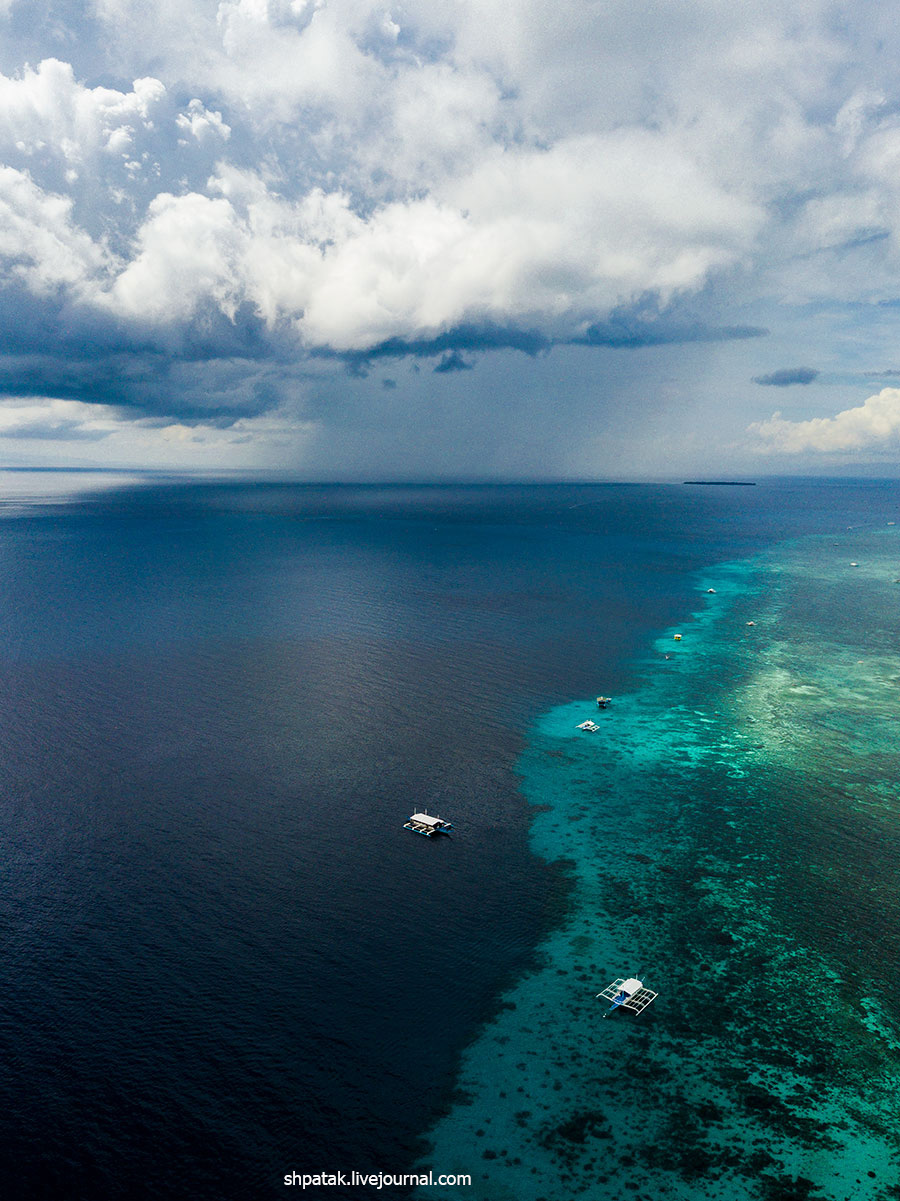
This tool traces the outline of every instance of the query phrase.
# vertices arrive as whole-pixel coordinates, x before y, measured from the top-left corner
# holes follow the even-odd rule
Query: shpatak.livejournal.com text
[[[316,1173],[312,1174],[293,1171],[285,1174],[283,1179],[285,1186],[297,1186],[303,1189],[341,1186],[346,1187],[363,1187],[379,1189],[389,1187],[438,1186],[471,1186],[472,1176],[465,1174],[444,1174],[436,1175],[432,1172],[417,1174],[363,1173],[353,1170],[349,1172]]]

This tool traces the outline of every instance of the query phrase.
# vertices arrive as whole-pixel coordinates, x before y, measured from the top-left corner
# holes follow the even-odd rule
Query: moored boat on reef
[[[602,997],[612,1002],[608,1014],[621,1007],[639,1015],[659,994],[645,988],[642,981],[636,977],[631,978],[619,978],[614,981],[597,995],[598,999]]]

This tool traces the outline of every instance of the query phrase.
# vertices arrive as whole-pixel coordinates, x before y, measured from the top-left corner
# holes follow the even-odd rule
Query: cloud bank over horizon
[[[833,453],[866,451],[896,453],[900,448],[900,389],[886,388],[860,405],[840,412],[831,417],[794,421],[784,418],[779,411],[766,421],[752,424],[748,430],[759,437],[772,453],[795,454],[811,451]]]
[[[826,0],[759,4],[735,11],[716,0],[594,7],[443,0],[392,5],[361,0],[166,0],[150,9],[136,0],[9,0],[0,12],[0,287],[0,387],[7,396],[107,406],[118,421],[164,418],[219,430],[277,412],[304,431],[334,419],[334,371],[361,381],[381,363],[408,363],[381,391],[380,411],[399,420],[401,398],[422,392],[421,378],[407,368],[428,359],[428,375],[476,387],[484,355],[593,356],[611,379],[607,353],[671,348],[672,362],[696,364],[697,349],[753,345],[756,384],[809,384],[819,368],[778,369],[762,349],[784,313],[877,310],[900,296],[900,96],[895,73],[900,37],[886,4],[865,0],[852,13]]]

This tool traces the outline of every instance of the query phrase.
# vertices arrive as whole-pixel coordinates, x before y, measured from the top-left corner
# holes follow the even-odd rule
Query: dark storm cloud
[[[161,353],[142,352],[95,355],[79,359],[44,355],[16,356],[0,359],[0,394],[21,399],[51,397],[133,411],[135,416],[197,421],[224,428],[243,417],[256,416],[276,408],[283,397],[282,387],[291,380],[283,368],[246,359],[174,360]]]
[[[51,357],[100,358],[110,355],[162,355],[182,361],[203,361],[220,358],[266,359],[295,357],[296,345],[285,334],[269,331],[248,305],[243,305],[229,318],[211,303],[201,306],[192,320],[164,326],[119,319],[95,307],[74,303],[61,296],[37,296],[15,281],[4,280],[0,286],[0,352],[9,355],[41,355]]]
[[[664,320],[648,323],[644,321],[613,317],[608,320],[591,326],[583,338],[572,339],[571,344],[615,348],[635,348],[664,345],[742,340],[766,336],[769,331],[762,327],[738,325],[734,326],[709,326],[701,323],[691,324],[668,323]]]
[[[606,321],[590,326],[583,336],[567,337],[551,337],[532,329],[520,329],[508,326],[464,324],[429,339],[410,339],[393,338],[364,351],[338,351],[327,347],[315,348],[309,352],[312,357],[342,360],[353,377],[365,377],[371,364],[379,359],[428,358],[443,357],[433,370],[442,373],[473,368],[474,363],[464,358],[464,352],[475,354],[501,350],[516,350],[530,357],[548,353],[555,346],[579,346],[621,349],[689,343],[740,340],[766,336],[769,331],[761,327],[745,325],[713,326],[697,320],[677,320],[648,310],[647,302],[641,302],[631,310],[619,310]]]
[[[152,329],[54,298],[37,298],[23,289],[9,286],[0,291],[0,394],[21,399],[48,397],[109,406],[141,418],[155,417],[227,427],[239,418],[258,415],[276,408],[300,374],[296,341],[288,335],[270,330],[244,305],[231,320],[210,305],[191,321],[174,328]]]
[[[312,358],[337,359],[345,363],[351,375],[365,375],[370,363],[381,359],[428,358],[452,355],[467,351],[475,353],[494,350],[515,349],[532,357],[551,348],[554,343],[548,338],[535,331],[493,325],[464,324],[428,339],[412,339],[392,338],[364,351],[340,351],[327,347],[315,347],[309,352]],[[445,372],[454,367],[444,367]]]
[[[348,363],[365,363],[382,358],[427,358],[468,351],[475,353],[497,350],[512,349],[533,357],[560,345],[580,345],[613,348],[624,348],[685,343],[739,340],[767,336],[768,329],[750,325],[712,326],[699,321],[680,321],[647,312],[647,306],[643,302],[628,311],[620,310],[604,322],[591,325],[583,336],[553,338],[532,329],[520,329],[508,326],[464,324],[430,339],[408,340],[393,338],[365,351],[340,352],[325,348],[312,350],[313,356],[342,358]]]
[[[489,324],[464,324],[428,339],[391,339],[364,351],[339,351],[328,347],[303,349],[290,329],[271,329],[245,304],[230,319],[212,306],[204,307],[191,321],[177,326],[152,329],[53,298],[38,298],[18,287],[0,292],[0,342],[6,353],[0,360],[0,392],[15,398],[48,397],[105,405],[143,417],[158,417],[226,426],[241,418],[256,416],[277,408],[300,380],[309,378],[316,361],[342,362],[351,377],[364,380],[377,361],[437,359],[433,372],[442,375],[472,369],[482,354],[513,349],[531,358],[550,352],[554,346],[622,348],[762,336],[765,330],[742,326],[712,327],[695,320],[679,321],[647,311],[646,304],[592,326],[583,337],[553,339],[534,330]]]
[[[819,370],[807,367],[779,369],[771,373],[753,377],[753,382],[763,386],[786,387],[796,385],[806,385],[811,383],[819,376]]]

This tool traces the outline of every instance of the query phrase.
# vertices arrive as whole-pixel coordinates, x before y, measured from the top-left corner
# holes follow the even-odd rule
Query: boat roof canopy
[[[409,820],[432,826],[440,824],[444,824],[443,820],[438,817],[431,816],[423,813],[414,813]]]

